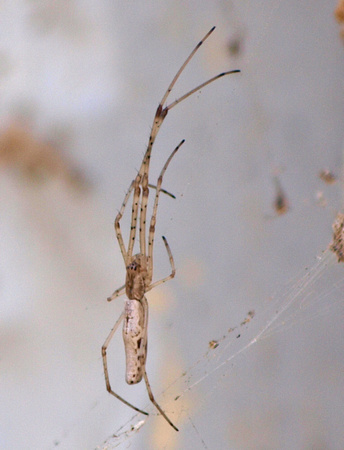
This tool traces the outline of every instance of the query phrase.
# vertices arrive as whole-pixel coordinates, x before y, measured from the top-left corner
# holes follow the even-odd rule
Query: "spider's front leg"
[[[151,281],[153,276],[153,249],[155,230],[157,213],[163,177],[167,169],[170,162],[179,149],[185,141],[184,138],[173,151],[170,155],[162,169],[157,182],[153,211],[150,223],[148,243],[148,266],[147,270]],[[172,255],[169,247],[167,243],[166,238],[163,237],[164,242],[170,259],[172,268],[173,268],[172,273],[165,281],[168,279],[173,278],[175,271]],[[148,290],[153,289],[151,288],[157,284],[154,283]]]
[[[132,260],[134,244],[135,242],[138,213],[140,198],[141,191],[140,184],[143,177],[138,173],[133,183],[134,183],[133,187],[134,191],[132,208],[131,223],[128,248],[126,263],[126,266],[128,266]]]
[[[141,176],[138,174],[131,184],[126,194],[120,210],[117,215],[114,224],[117,239],[120,247],[121,253],[125,263],[126,267],[129,264],[132,257],[132,253],[135,239],[138,208],[139,201],[140,197],[140,184]],[[132,212],[131,227],[129,239],[128,252],[126,251],[120,226],[120,221],[122,218],[127,204],[129,200],[131,194],[134,189],[133,203],[132,208]],[[125,285],[124,285],[114,291],[113,294],[106,300],[110,301],[124,294],[125,290]]]
[[[146,256],[146,223],[147,207],[149,194],[148,181],[148,173],[144,173],[142,177],[142,197],[140,213],[140,228],[139,233],[140,251],[141,257]]]

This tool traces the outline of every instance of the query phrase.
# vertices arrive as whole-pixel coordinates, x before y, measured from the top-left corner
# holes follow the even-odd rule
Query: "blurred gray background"
[[[265,326],[275,314],[264,307],[275,291],[277,300],[287,298],[291,278],[297,280],[329,244],[333,219],[342,206],[343,98],[344,48],[334,16],[336,1],[299,1],[127,2],[57,0],[53,1],[1,1],[0,34],[0,163],[1,233],[0,288],[0,449],[92,449],[96,448],[208,449],[344,449],[344,374],[342,271],[332,261],[324,267],[323,292],[331,291],[325,303],[311,302],[318,290],[312,283],[301,290],[308,298],[312,320],[295,319],[295,323],[244,351],[219,369],[216,354],[225,359],[235,354],[229,343],[209,353],[208,341],[221,339],[254,309],[259,326]],[[143,418],[106,393],[100,349],[123,307],[123,298],[107,304],[106,297],[124,282],[125,270],[112,223],[143,156],[155,110],[167,86],[190,51],[214,24],[217,28],[186,69],[171,96],[172,100],[218,72],[239,68],[243,73],[226,77],[203,89],[170,112],[155,143],[149,179],[153,184],[169,154],[183,137],[186,141],[167,171],[163,186],[176,195],[176,200],[161,195],[155,242],[155,280],[167,275],[170,267],[160,235],[167,236],[177,266],[177,278],[149,293],[150,312],[148,370],[153,391],[165,412],[181,430],[176,434],[149,404],[144,384],[128,387],[124,381],[123,345],[119,331],[108,351],[111,383],[116,391],[151,415],[140,431],[102,445],[111,434],[125,432]],[[288,200],[288,212],[279,215],[272,205],[281,186]],[[317,174],[327,168],[338,178],[335,184],[326,185]],[[121,222],[124,233],[130,228],[128,215]],[[176,403],[172,399],[192,385]]]

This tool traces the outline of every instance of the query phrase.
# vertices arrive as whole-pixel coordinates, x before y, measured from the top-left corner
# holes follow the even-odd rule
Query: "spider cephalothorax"
[[[133,261],[127,266],[126,277],[126,294],[129,300],[133,299],[137,300],[141,300],[146,291],[146,286],[150,284],[149,280],[147,280],[147,258],[139,254],[134,256]]]

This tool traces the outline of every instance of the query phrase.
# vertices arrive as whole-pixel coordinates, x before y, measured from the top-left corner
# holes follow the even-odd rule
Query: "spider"
[[[102,357],[107,391],[131,408],[143,414],[148,415],[148,413],[134,406],[112,390],[109,378],[106,352],[111,340],[123,319],[123,336],[126,358],[126,381],[129,385],[138,383],[144,378],[150,400],[165,419],[177,432],[178,430],[155,400],[148,378],[146,370],[148,311],[148,304],[145,294],[154,288],[171,279],[175,276],[175,266],[171,250],[165,236],[162,237],[169,259],[171,267],[171,273],[163,279],[152,283],[153,273],[153,247],[157,212],[160,192],[168,193],[161,188],[163,177],[171,160],[184,142],[183,139],[173,151],[165,163],[155,186],[150,185],[148,180],[150,159],[152,148],[159,130],[167,114],[173,107],[205,86],[226,75],[239,72],[239,70],[224,72],[213,77],[185,94],[168,105],[164,106],[170,93],[181,73],[199,48],[215,29],[214,26],[197,45],[190,54],[176,74],[160,102],[155,115],[147,148],[140,168],[135,178],[131,183],[114,223],[116,235],[126,268],[126,280],[124,285],[117,289],[107,300],[110,301],[125,293],[127,298],[125,302],[124,310],[115,324],[102,347]],[[120,227],[120,221],[133,191],[133,196],[129,239],[128,248],[126,249]],[[146,222],[149,187],[155,188],[155,196],[148,234],[148,242],[146,242]],[[134,245],[139,221],[139,253],[133,255]]]

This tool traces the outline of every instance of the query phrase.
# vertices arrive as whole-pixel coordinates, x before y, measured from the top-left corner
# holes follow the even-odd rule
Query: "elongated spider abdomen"
[[[125,305],[125,317],[123,325],[123,339],[125,348],[126,360],[126,375],[125,379],[128,384],[134,384],[139,383],[142,379],[146,360],[147,338],[147,334],[145,325],[147,321],[145,317],[145,311],[141,301],[135,300],[126,300]]]

